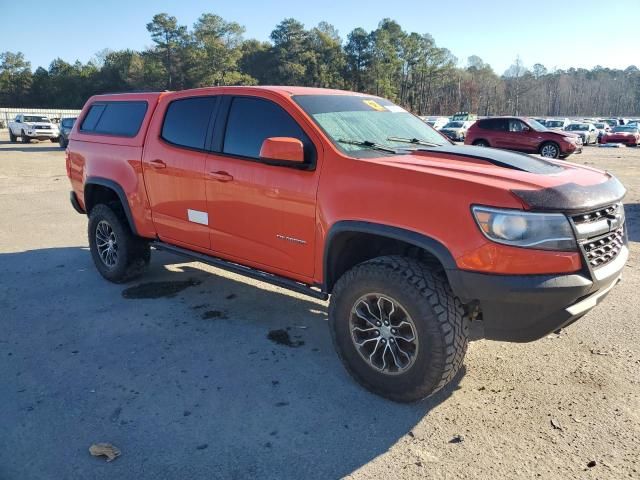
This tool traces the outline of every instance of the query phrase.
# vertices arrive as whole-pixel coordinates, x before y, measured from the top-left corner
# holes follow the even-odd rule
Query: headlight
[[[573,251],[577,248],[574,234],[567,217],[563,214],[532,213],[516,210],[509,210],[478,206],[472,207],[473,214],[480,229],[487,238],[495,242],[512,246],[546,250]]]

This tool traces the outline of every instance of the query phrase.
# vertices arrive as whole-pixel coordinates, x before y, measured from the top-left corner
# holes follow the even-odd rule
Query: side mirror
[[[304,162],[304,150],[302,142],[298,139],[289,137],[271,137],[264,140],[261,147],[259,155],[261,159],[289,163],[300,164]]]
[[[16,118],[15,121],[15,123],[21,123],[21,120],[18,118]]]

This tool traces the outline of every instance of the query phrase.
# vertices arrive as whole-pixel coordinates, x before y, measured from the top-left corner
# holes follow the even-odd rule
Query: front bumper
[[[543,337],[576,321],[599,303],[621,279],[621,273],[628,258],[628,249],[625,244],[615,259],[601,268],[593,271],[593,276],[583,271],[572,274],[546,275],[493,275],[461,270],[450,272],[450,278],[455,294],[465,301],[478,301],[481,310],[486,339],[515,342],[529,342]]]
[[[56,139],[61,135],[57,132],[51,131],[34,131],[30,133],[26,131],[25,135],[31,139],[36,139],[40,140],[49,139],[53,138]]]

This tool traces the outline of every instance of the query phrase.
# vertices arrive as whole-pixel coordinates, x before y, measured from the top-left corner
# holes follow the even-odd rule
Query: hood
[[[544,132],[546,133],[559,136],[562,137],[572,137],[576,138],[580,136],[580,134],[572,132],[559,129],[552,129],[548,131],[550,132]]]
[[[608,137],[615,136],[632,136],[637,135],[632,132],[609,132],[606,134]]]
[[[553,161],[509,151],[491,148],[468,146],[447,145],[439,147],[423,147],[410,154],[373,159],[370,161],[400,168],[454,178],[508,191],[521,200],[525,208],[533,210],[576,212],[594,209],[621,200],[626,191],[620,182],[611,174],[593,168],[577,165],[562,161]]]

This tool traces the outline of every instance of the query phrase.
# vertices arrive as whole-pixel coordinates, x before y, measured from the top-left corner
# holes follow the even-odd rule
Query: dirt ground
[[[610,170],[627,186],[626,207],[631,255],[623,280],[602,304],[568,329],[531,344],[509,344],[478,340],[471,342],[463,374],[451,387],[416,405],[399,405],[367,393],[348,377],[333,351],[326,322],[327,304],[155,251],[150,270],[141,280],[120,286],[105,282],[96,272],[87,249],[86,218],[74,212],[69,204],[63,152],[54,143],[10,144],[4,132],[0,136],[0,450],[0,479],[125,478],[145,479],[248,478],[307,479],[483,478],[606,479],[640,478],[640,176],[640,149],[590,147],[570,160]],[[123,453],[110,464],[89,454],[90,445],[110,441]]]

